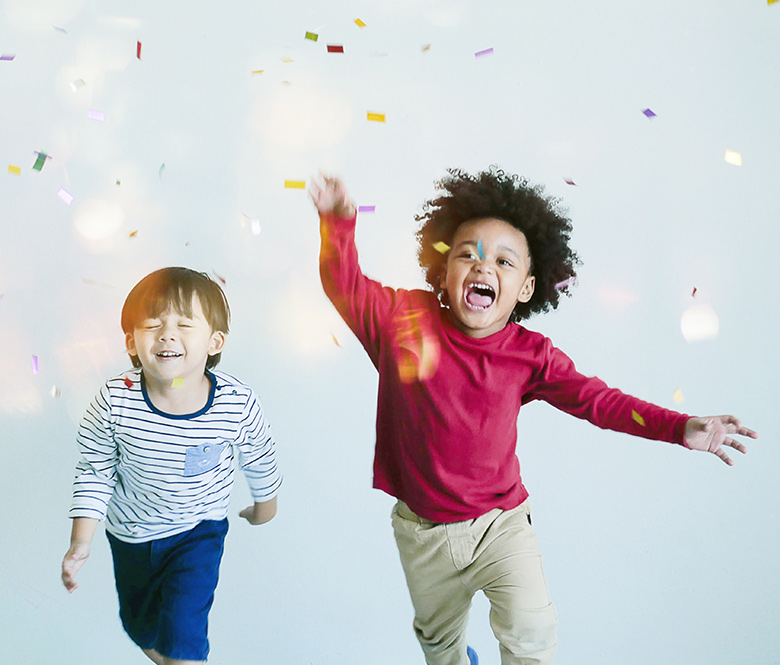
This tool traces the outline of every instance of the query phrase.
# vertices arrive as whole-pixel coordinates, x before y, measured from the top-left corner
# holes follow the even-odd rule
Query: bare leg
[[[164,661],[162,656],[157,652],[153,649],[144,649],[143,651],[146,656],[157,665],[164,665]]]

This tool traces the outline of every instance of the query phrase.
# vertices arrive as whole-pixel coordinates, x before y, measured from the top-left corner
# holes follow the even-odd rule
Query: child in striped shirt
[[[219,362],[229,326],[229,307],[223,290],[205,274],[185,268],[163,268],[145,277],[131,290],[122,309],[121,323],[134,369],[108,380],[85,412],[77,437],[81,458],[77,466],[70,516],[73,520],[71,542],[62,564],[62,581],[70,593],[78,587],[74,577],[87,559],[98,522],[104,519],[112,553],[123,628],[153,663],[169,665],[205,661],[208,653],[207,622],[215,591],[226,531],[235,450],[255,503],[239,513],[254,526],[270,521],[276,513],[276,496],[282,480],[276,465],[275,443],[257,397],[251,389],[224,372],[212,371]]]

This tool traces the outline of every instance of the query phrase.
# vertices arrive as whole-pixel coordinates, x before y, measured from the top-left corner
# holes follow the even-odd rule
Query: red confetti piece
[[[141,54],[142,44],[139,40],[137,43],[137,59],[141,60]]]
[[[566,184],[573,186],[576,186],[576,183],[572,180],[568,178],[563,179],[565,180]]]
[[[344,53],[344,49],[342,45],[327,45],[327,52],[330,53]]]
[[[220,276],[219,274],[214,271],[214,274],[220,282],[224,285],[226,285],[226,281],[224,277]]]
[[[694,286],[692,293],[691,292],[691,297],[695,297],[697,292],[697,288],[695,287]]]
[[[128,376],[124,377],[124,382],[127,387],[131,389],[132,389],[134,384],[132,380],[128,377],[126,377]]]

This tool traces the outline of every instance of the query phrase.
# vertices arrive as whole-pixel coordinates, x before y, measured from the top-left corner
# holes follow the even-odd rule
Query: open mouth
[[[479,310],[484,310],[490,307],[495,300],[496,296],[495,291],[491,285],[473,282],[467,285],[464,296],[466,302],[472,309]]]

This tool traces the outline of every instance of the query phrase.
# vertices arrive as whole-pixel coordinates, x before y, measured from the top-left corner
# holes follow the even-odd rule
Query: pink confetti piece
[[[141,60],[141,55],[142,43],[139,41],[137,41],[137,59]]]
[[[572,186],[576,186],[576,184],[573,180],[568,178],[564,178],[565,183]]]
[[[124,378],[124,382],[127,387],[131,389],[133,388],[134,384],[132,380],[129,377],[125,376]]]
[[[105,122],[106,118],[106,114],[105,112],[93,109],[90,109],[88,113],[88,118],[92,120],[100,121],[101,122]]]
[[[12,61],[16,58],[15,54],[4,54],[0,55],[0,61]]]
[[[657,113],[656,115],[651,109],[647,108],[642,111],[642,112],[646,117],[651,119],[652,118],[657,117]]]
[[[358,212],[372,213],[376,211],[376,206],[370,205],[372,206],[359,206],[358,208]]]
[[[567,288],[567,287],[576,283],[576,277],[574,276],[555,284],[555,290],[561,290]]]
[[[344,49],[342,45],[327,45],[327,52],[330,53],[344,53]]]
[[[37,376],[40,372],[39,365],[39,361],[37,356],[33,355],[32,358],[32,373]]]
[[[71,194],[61,187],[57,192],[57,196],[68,205],[72,205],[71,204],[74,198]]]
[[[493,48],[489,48],[481,51],[476,52],[475,55],[476,58],[480,58],[494,53],[494,49]]]

